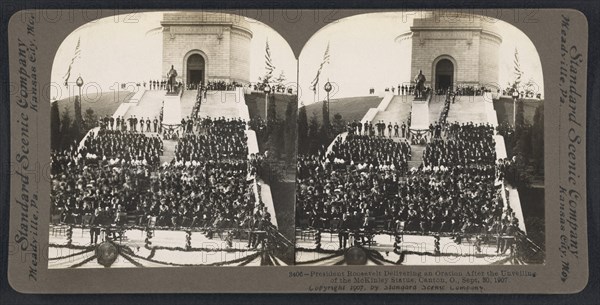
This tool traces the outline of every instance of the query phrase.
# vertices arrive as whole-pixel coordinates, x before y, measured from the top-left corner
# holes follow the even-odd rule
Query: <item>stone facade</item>
[[[204,81],[208,80],[212,81],[216,80],[233,81],[244,83],[249,83],[250,77],[250,43],[253,36],[248,23],[243,17],[221,13],[197,12],[180,12],[176,13],[164,13],[161,23],[163,27],[163,76],[167,74],[172,64],[178,73],[178,79],[186,84],[192,79],[197,80],[200,76]],[[191,73],[187,66],[188,58],[195,54],[200,54],[204,60],[204,69]]]
[[[453,86],[474,86],[499,89],[499,50],[502,38],[496,31],[494,23],[489,20],[472,15],[449,18],[438,18],[432,14],[425,14],[420,18],[415,18],[409,32],[404,33],[397,37],[396,41],[400,46],[400,55],[404,61],[402,66],[410,68],[410,74],[404,72],[402,82],[410,82],[421,69],[427,78],[427,85],[434,88],[440,84],[441,79],[436,71],[436,66],[439,61],[446,59],[452,62],[454,70],[451,79]]]

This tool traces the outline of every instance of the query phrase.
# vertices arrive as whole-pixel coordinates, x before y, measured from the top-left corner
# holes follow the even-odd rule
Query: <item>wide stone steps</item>
[[[385,111],[379,111],[372,121],[377,122],[382,120],[386,123],[398,123],[399,126],[403,122],[407,123],[410,116],[412,99],[412,96],[394,96],[390,103]]]
[[[483,96],[456,96],[455,103],[451,104],[448,115],[447,122],[451,123],[455,122],[464,123],[472,122],[477,124],[490,122],[488,120],[486,108],[486,103],[491,103],[491,101],[486,101]]]
[[[199,117],[209,117],[213,118],[218,117],[233,118],[237,118],[240,116],[238,104],[236,93],[235,91],[208,91],[206,94],[206,98],[203,98],[200,108]]]
[[[192,111],[196,102],[197,91],[195,90],[188,90],[184,91],[181,97],[180,107],[181,109],[181,115],[184,119],[185,118],[192,115]]]

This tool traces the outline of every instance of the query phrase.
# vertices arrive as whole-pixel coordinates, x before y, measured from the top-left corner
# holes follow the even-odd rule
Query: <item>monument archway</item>
[[[201,83],[205,82],[206,63],[204,57],[198,53],[194,53],[187,57],[185,70],[186,74],[186,84],[195,86]]]
[[[437,90],[442,89],[440,90],[445,90],[453,87],[454,81],[454,74],[455,68],[454,64],[450,59],[446,58],[441,58],[435,65],[435,89]]]

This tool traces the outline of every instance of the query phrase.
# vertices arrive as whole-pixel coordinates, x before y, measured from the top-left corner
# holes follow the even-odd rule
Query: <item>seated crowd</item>
[[[518,221],[510,209],[504,209],[499,187],[495,184],[497,175],[492,127],[484,124],[455,124],[448,126],[452,131],[446,140],[435,139],[428,144],[424,153],[424,162],[420,167],[404,171],[397,167],[388,168],[375,166],[378,159],[365,152],[372,151],[376,156],[382,154],[393,163],[405,156],[402,149],[396,154],[386,155],[391,144],[371,141],[386,139],[352,136],[343,144],[339,142],[334,143],[332,156],[337,159],[356,160],[345,167],[330,167],[326,159],[315,156],[300,156],[298,161],[296,218],[298,226],[302,228],[310,227],[335,232],[372,232],[376,230],[391,233],[402,231],[423,234],[445,232],[450,234],[467,233],[499,234],[499,230],[509,224],[515,225]],[[367,156],[368,165],[361,168],[361,159],[355,156]]]
[[[192,133],[185,135],[178,141],[175,158],[170,162],[158,166],[159,157],[162,153],[162,142],[159,137],[149,137],[143,134],[108,130],[102,130],[86,139],[79,150],[77,142],[64,151],[52,153],[52,215],[60,215],[60,222],[78,225],[82,224],[95,227],[90,233],[92,243],[97,242],[97,226],[112,227],[123,225],[144,227],[151,223],[159,227],[178,229],[184,227],[204,228],[209,238],[219,229],[233,229],[236,233],[245,230],[263,230],[272,219],[263,202],[257,201],[253,185],[249,177],[257,171],[255,167],[259,159],[247,161],[248,151],[245,132],[246,122],[238,119],[206,118],[198,121],[198,134]],[[260,243],[260,238],[249,236],[254,246]],[[97,162],[87,161],[92,156]]]
[[[333,144],[331,152],[326,159],[331,163],[347,165],[352,164],[359,166],[373,166],[377,168],[384,166],[392,170],[407,171],[407,162],[411,154],[410,145],[405,142],[397,142],[387,138],[382,138],[367,136],[348,134],[344,140],[337,138]]]
[[[220,118],[216,119],[206,118],[196,120],[196,124],[198,133],[186,133],[179,138],[175,153],[177,161],[193,161],[210,160],[233,159],[242,159],[248,156],[247,137],[245,133],[246,123],[240,119],[230,119]]]
[[[475,163],[494,164],[496,158],[495,145],[492,135],[494,130],[492,126],[483,124],[461,124],[456,123],[447,125],[448,137],[444,140],[435,136],[427,145],[423,157],[425,166],[447,166],[466,165]]]
[[[162,155],[163,146],[162,141],[159,137],[155,136],[150,137],[143,134],[103,129],[95,133],[90,133],[84,140],[78,154],[87,160],[107,160],[112,163],[133,162],[138,162],[146,165],[157,165],[159,162],[159,156]]]
[[[256,205],[251,186],[246,180],[247,164],[243,161],[227,162],[209,161],[195,164],[182,164],[175,162],[163,166],[154,174],[149,167],[129,165],[104,165],[84,166],[71,161],[66,167],[79,175],[58,174],[52,177],[53,214],[60,214],[62,222],[70,224],[82,224],[87,219],[88,223],[95,210],[100,210],[107,221],[96,225],[124,224],[128,222],[133,225],[145,226],[152,217],[156,220],[155,224],[160,227],[173,227],[239,228],[249,225],[251,220],[271,217],[262,204]]]

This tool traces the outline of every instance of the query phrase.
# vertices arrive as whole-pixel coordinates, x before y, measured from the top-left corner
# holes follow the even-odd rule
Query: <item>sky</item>
[[[302,49],[298,65],[291,49],[283,37],[269,27],[258,21],[250,20],[253,36],[250,49],[250,80],[255,81],[265,73],[264,57],[266,40],[269,40],[276,77],[283,70],[289,82],[296,81],[296,70],[299,65],[299,98],[301,103],[308,104],[325,98],[323,86],[328,78],[334,85],[330,94],[331,98],[363,96],[368,94],[368,89],[373,87],[380,93],[385,87],[396,86],[411,67],[402,66],[399,44],[394,41],[397,36],[409,30],[414,14],[406,11],[357,15],[331,23],[315,33]],[[76,94],[77,88],[73,83],[80,74],[86,83],[87,95],[99,90],[106,91],[119,90],[119,83],[136,82],[161,78],[162,68],[162,34],[160,30],[162,12],[136,13],[127,23],[124,18],[108,17],[91,22],[77,29],[66,38],[58,49],[53,63],[51,98],[58,99]],[[498,30],[504,39],[500,51],[499,79],[502,86],[514,78],[513,68],[514,50],[518,47],[521,67],[524,72],[523,81],[533,79],[543,93],[543,81],[540,61],[536,49],[528,37],[515,27],[502,21],[497,21]],[[323,59],[323,54],[329,42],[330,62],[324,66],[317,94],[310,90],[310,85]],[[78,39],[81,39],[81,52],[75,63],[69,81],[73,84],[67,89],[64,85],[64,78],[74,54]]]
[[[406,70],[410,71],[410,66],[402,66],[399,44],[394,41],[396,37],[409,30],[414,14],[405,12],[392,12],[366,14],[349,17],[326,26],[313,35],[304,47],[299,57],[300,63],[299,80],[300,101],[306,105],[324,99],[326,95],[323,86],[327,80],[335,84],[329,98],[338,98],[368,95],[369,88],[374,87],[377,93],[382,91],[387,87],[396,86],[400,81],[405,81],[402,76],[407,75]],[[499,80],[502,87],[514,78],[514,66],[513,62],[515,50],[518,44],[519,61],[524,74],[521,79],[526,82],[531,78],[543,89],[543,81],[541,63],[535,47],[528,37],[514,26],[498,20],[497,25],[499,33],[504,38],[500,49],[499,70]],[[309,90],[329,42],[330,63],[324,66],[317,95]]]
[[[51,94],[52,100],[64,98],[77,94],[78,90],[74,83],[79,75],[85,82],[83,89],[87,90],[87,94],[95,94],[99,89],[103,92],[120,90],[120,83],[133,83],[162,78],[162,34],[159,28],[162,17],[162,12],[151,12],[149,13],[138,13],[126,19],[116,16],[99,19],[86,24],[72,32],[61,44],[54,59],[51,77],[52,81]],[[262,23],[254,20],[249,20],[253,35],[250,48],[250,81],[257,81],[258,77],[265,75],[265,45],[268,38],[272,61],[276,68],[273,73],[276,78],[283,70],[289,82],[296,82],[296,76],[297,62],[293,53],[287,42],[275,31]],[[71,84],[68,89],[64,85],[64,78],[75,52],[76,46],[80,38],[80,56],[75,60],[69,80]]]

